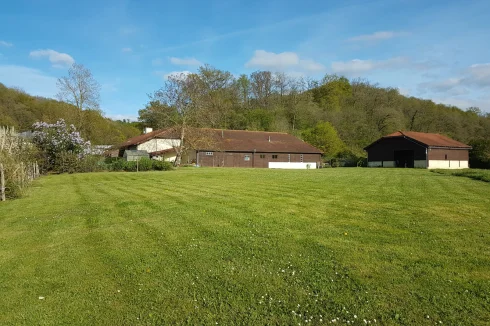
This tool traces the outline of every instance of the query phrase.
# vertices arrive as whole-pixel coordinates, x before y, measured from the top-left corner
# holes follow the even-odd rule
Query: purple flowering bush
[[[84,140],[76,129],[74,125],[67,126],[64,120],[60,119],[56,123],[52,124],[44,122],[37,122],[33,124],[33,143],[43,152],[45,159],[44,166],[45,170],[56,170],[59,172],[74,172],[79,161],[90,148],[90,142]]]

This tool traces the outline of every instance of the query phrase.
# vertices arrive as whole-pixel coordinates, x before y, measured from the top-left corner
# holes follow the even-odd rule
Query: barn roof
[[[121,148],[129,147],[129,146],[142,144],[143,143],[149,140],[157,138],[170,139],[172,139],[177,138],[174,130],[172,129],[159,129],[161,130],[157,130],[144,134],[127,139],[126,141],[116,146],[116,147]]]
[[[417,142],[428,147],[439,147],[459,149],[471,149],[471,146],[455,140],[443,135],[432,133],[428,133],[409,131],[398,131],[391,134],[385,136],[364,148],[366,149],[370,147],[383,139],[401,137],[407,138]]]
[[[210,135],[212,140],[206,144],[200,146],[199,150],[222,151],[247,152],[280,153],[301,153],[322,154],[322,151],[294,136],[287,133],[275,132],[236,130],[206,129],[202,129],[204,133]]]
[[[257,131],[235,130],[211,129],[201,128],[192,133],[193,139],[188,138],[188,142],[191,142],[192,147],[199,150],[218,151],[252,152],[289,153],[305,153],[322,154],[322,151],[292,135],[286,133]],[[137,145],[155,138],[170,139],[178,139],[178,134],[172,129],[166,129],[162,130],[157,130],[146,134],[131,138],[117,147],[122,148],[126,148],[132,145]]]

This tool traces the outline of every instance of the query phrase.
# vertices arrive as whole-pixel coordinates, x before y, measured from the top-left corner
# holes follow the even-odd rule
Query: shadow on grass
[[[429,170],[432,172],[444,175],[449,175],[462,177],[466,177],[472,179],[481,181],[488,182],[490,183],[490,170],[473,169],[459,170],[448,170],[436,169],[434,170]]]

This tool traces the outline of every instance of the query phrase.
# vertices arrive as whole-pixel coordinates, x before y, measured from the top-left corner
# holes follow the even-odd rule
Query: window
[[[250,161],[250,155],[245,155],[244,158],[245,161]]]
[[[300,154],[300,162],[303,162],[304,156],[303,158],[303,154]]]
[[[291,154],[288,154],[288,162],[291,162]]]
[[[272,155],[272,159],[277,159],[278,155]]]
[[[260,154],[260,158],[263,159],[265,158],[265,154]]]
[[[445,160],[447,160],[447,154],[445,154]]]
[[[212,152],[206,152],[206,156],[213,156],[214,153]]]

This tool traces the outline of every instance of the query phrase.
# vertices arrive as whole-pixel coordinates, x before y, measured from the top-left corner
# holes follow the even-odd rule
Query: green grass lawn
[[[354,168],[314,170],[222,169],[187,168],[171,172],[103,173],[47,176],[37,180],[24,198],[0,204],[0,324],[57,325],[142,325],[163,324],[276,325],[335,324],[490,325],[490,184],[465,178],[458,178],[417,169],[376,169]]]
[[[490,170],[476,169],[466,169],[450,170],[436,169],[430,171],[441,174],[457,176],[463,177],[467,177],[476,180],[478,180],[486,182],[490,182]]]

